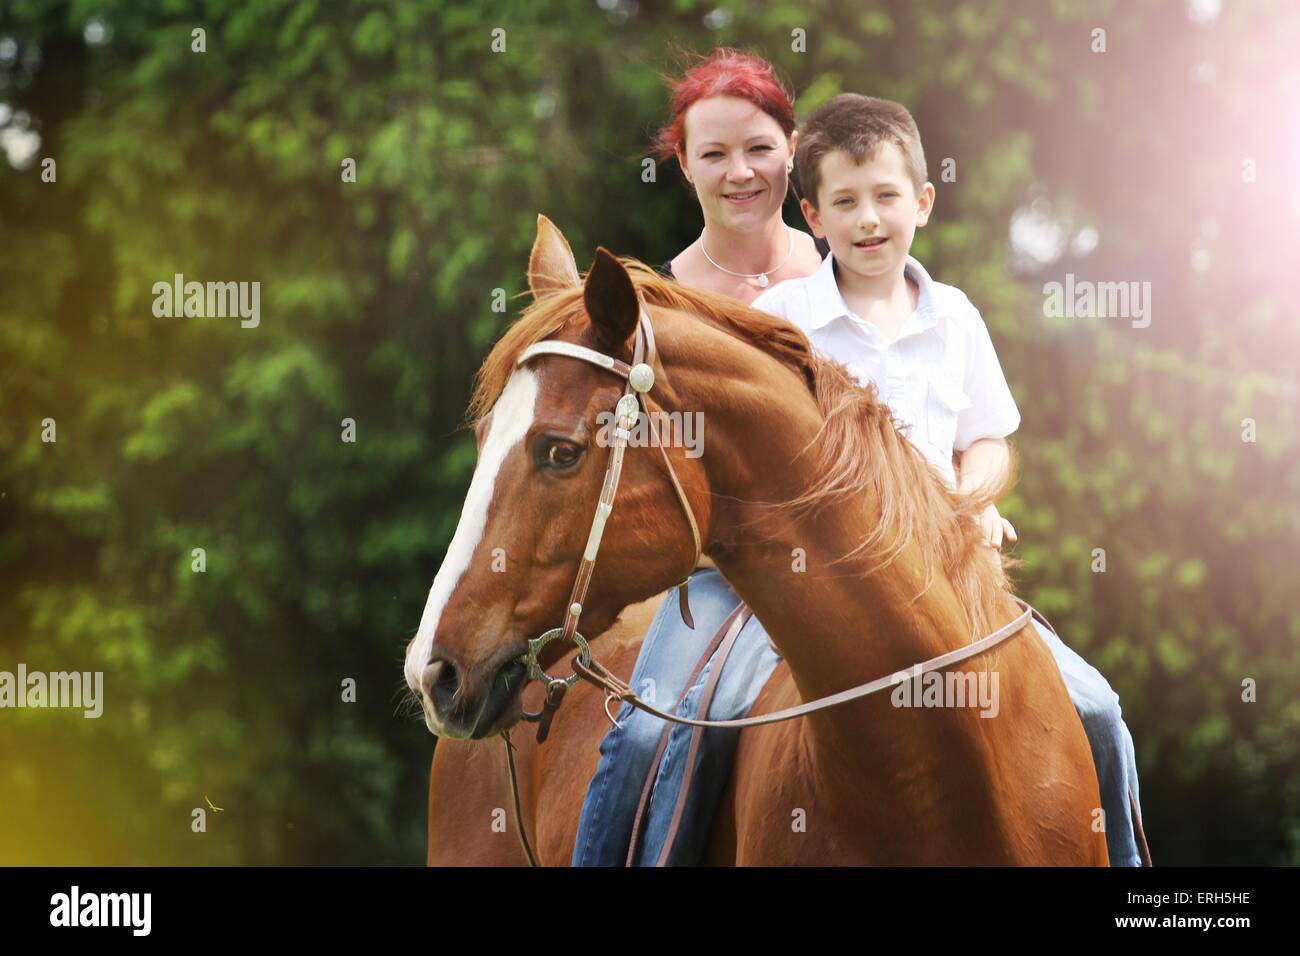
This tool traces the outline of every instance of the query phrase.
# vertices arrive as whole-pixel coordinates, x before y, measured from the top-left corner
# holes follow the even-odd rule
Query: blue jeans
[[[573,866],[624,866],[636,810],[666,722],[624,703],[616,716],[623,729],[611,728],[601,743],[599,764],[586,793],[572,862]],[[697,569],[689,579],[688,596],[695,629],[688,628],[680,617],[678,601],[671,594],[662,603],[647,632],[629,683],[639,697],[667,711],[673,708],[720,625],[741,601],[715,567]],[[702,856],[704,839],[729,776],[740,730],[706,729],[700,738],[695,779],[669,865],[695,865]],[[710,703],[707,719],[721,720],[745,716],[780,659],[756,617],[751,616],[735,643]],[[637,865],[655,865],[665,842],[683,776],[692,727],[673,724],[644,820]],[[703,668],[675,714],[697,718],[700,698],[716,663],[713,659]]]
[[[1143,866],[1130,813],[1129,791],[1140,822],[1139,785],[1132,737],[1122,718],[1119,698],[1103,675],[1065,644],[1060,638],[1034,619],[1034,625],[1056,660],[1069,695],[1079,715],[1091,748],[1099,784],[1109,857],[1111,866]]]
[[[636,810],[666,722],[624,703],[616,716],[623,729],[611,728],[601,743],[599,764],[586,792],[572,862],[573,866],[622,866],[626,862]],[[685,684],[721,623],[740,601],[715,568],[703,568],[691,575],[688,591],[695,629],[688,629],[680,617],[676,599],[664,599],[645,637],[629,685],[646,701],[667,710],[687,691],[677,715],[698,718],[699,699],[716,662],[711,659],[688,690]],[[1103,676],[1035,620],[1035,625],[1056,660],[1087,735],[1097,768],[1111,865],[1142,865],[1128,809],[1128,788],[1137,802],[1138,788],[1133,742],[1120,714],[1118,698]],[[709,827],[730,773],[740,730],[706,729],[701,736],[694,784],[667,865],[695,865],[702,857]],[[780,658],[755,615],[746,623],[725,665],[706,718],[720,720],[746,716]],[[644,835],[634,862],[653,867],[662,853],[683,776],[692,727],[672,725],[643,822]]]

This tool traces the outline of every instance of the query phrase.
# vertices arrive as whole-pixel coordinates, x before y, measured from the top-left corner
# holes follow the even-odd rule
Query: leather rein
[[[901,676],[912,679],[981,654],[1020,631],[1029,623],[1036,611],[1018,597],[1014,597],[1023,610],[1015,619],[982,639],[912,666],[908,671],[888,675],[838,693],[772,713],[752,717],[716,721],[684,718],[657,708],[638,697],[625,682],[592,658],[588,643],[577,627],[605,528],[611,514],[632,426],[642,411],[648,412],[646,395],[654,385],[655,340],[649,316],[638,293],[638,317],[632,365],[578,344],[549,340],[530,345],[516,360],[517,367],[539,355],[560,355],[587,362],[625,378],[627,385],[615,408],[616,421],[603,485],[563,624],[529,641],[527,652],[516,660],[527,665],[529,678],[546,684],[546,697],[541,711],[523,713],[523,720],[538,723],[537,743],[546,741],[553,717],[569,688],[580,678],[606,690],[605,713],[617,729],[620,725],[609,712],[609,704],[617,699],[663,720],[696,727],[737,729],[785,721],[863,698],[900,683]],[[658,433],[654,417],[646,413],[653,444],[659,447],[670,479],[688,521],[696,554],[686,578],[677,586],[681,616],[693,630],[687,592],[689,578],[703,553],[700,531],[693,510]],[[537,658],[543,647],[555,639],[572,640],[580,650],[571,663],[575,673],[567,678],[552,677],[542,669]],[[530,866],[539,866],[524,828],[512,742],[507,729],[501,732],[505,745],[519,839]]]

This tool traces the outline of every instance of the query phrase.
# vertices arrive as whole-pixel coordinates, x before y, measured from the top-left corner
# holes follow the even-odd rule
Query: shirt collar
[[[839,318],[850,316],[850,311],[839,289],[834,270],[834,253],[828,253],[819,269],[808,278],[808,289],[811,311],[809,319],[810,328],[815,330],[827,325]],[[918,260],[909,255],[906,260],[904,272],[917,282],[919,289],[918,303],[915,315],[922,330],[936,324],[938,315],[934,300],[932,279]]]

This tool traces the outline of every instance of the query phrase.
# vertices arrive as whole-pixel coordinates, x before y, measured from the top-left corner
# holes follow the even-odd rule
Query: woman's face
[[[787,193],[789,173],[787,169],[797,143],[797,131],[787,140],[777,120],[748,100],[730,96],[719,96],[697,101],[685,114],[685,151],[677,156],[693,184],[706,221],[737,231],[748,231],[760,228],[778,215]]]

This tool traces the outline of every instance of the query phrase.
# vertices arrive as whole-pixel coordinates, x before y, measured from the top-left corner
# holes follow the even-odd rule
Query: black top
[[[830,252],[830,248],[828,243],[825,239],[814,237],[815,245],[819,252],[823,260]],[[658,271],[666,277],[675,279],[671,266],[671,259],[661,265]]]

